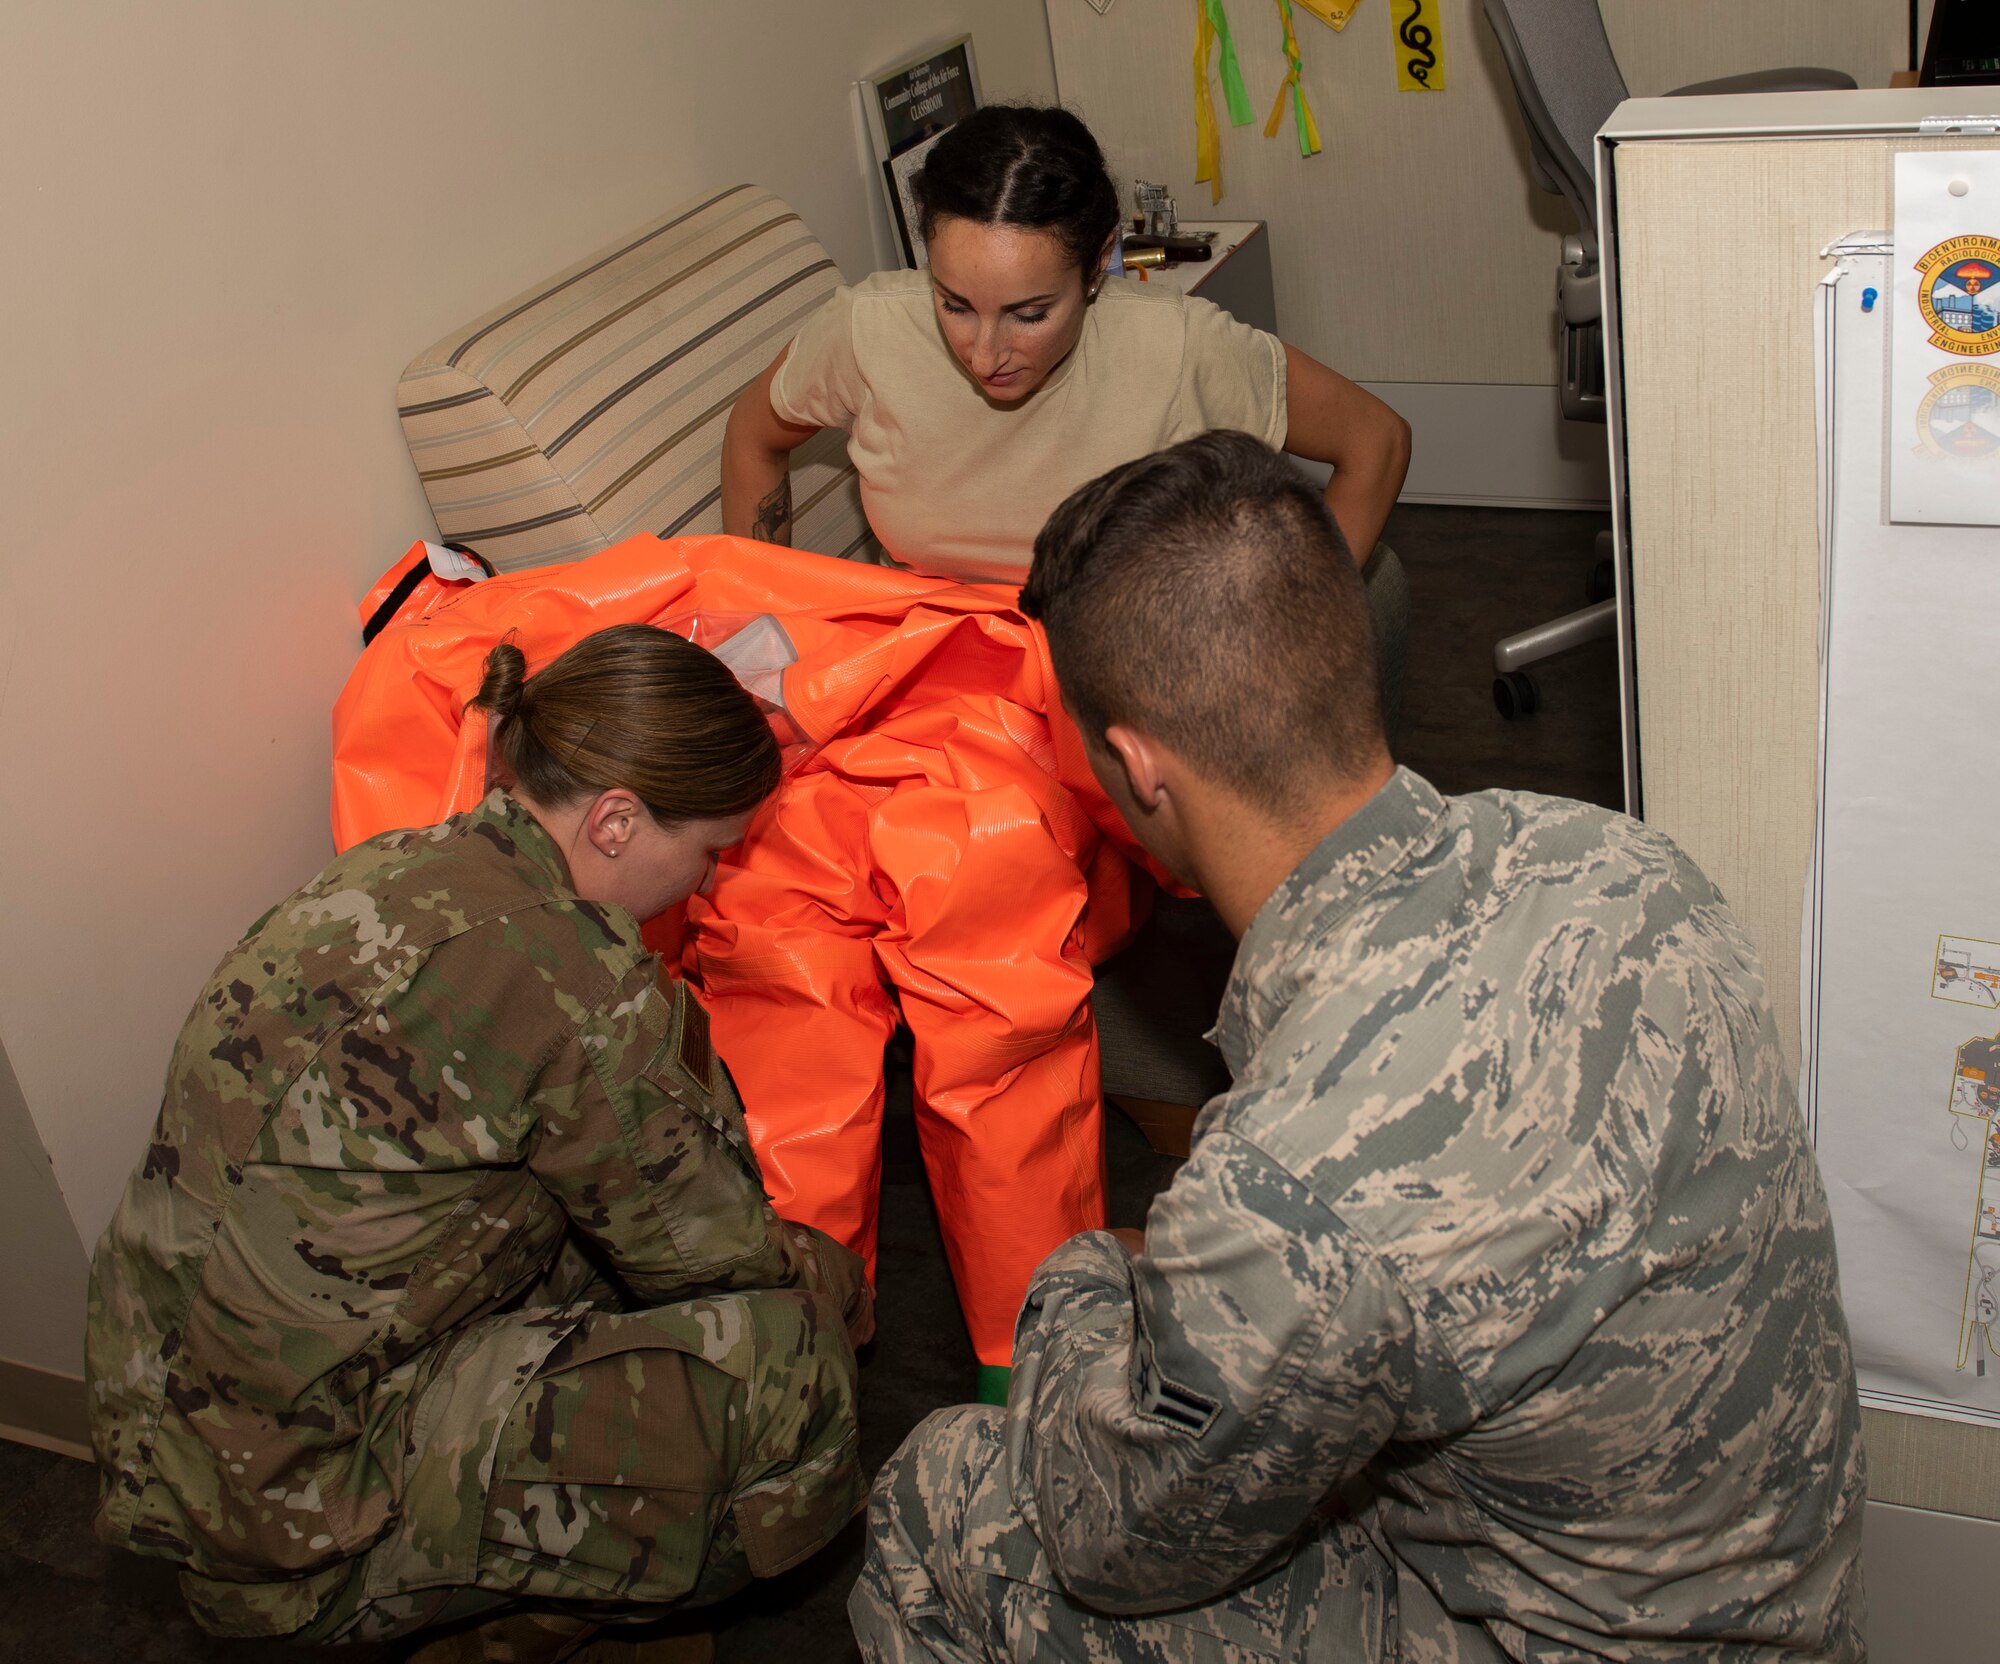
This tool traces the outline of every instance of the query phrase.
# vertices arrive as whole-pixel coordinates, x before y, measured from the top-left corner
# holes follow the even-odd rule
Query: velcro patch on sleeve
[[[681,1022],[678,1052],[680,1066],[704,1093],[713,1093],[715,1086],[715,1057],[710,1031],[710,1019],[704,1008],[683,983],[680,990]]]

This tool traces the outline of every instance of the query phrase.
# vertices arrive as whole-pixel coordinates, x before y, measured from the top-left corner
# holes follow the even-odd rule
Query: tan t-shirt
[[[927,273],[898,270],[837,291],[803,326],[770,388],[774,412],[794,424],[847,429],[868,521],[891,556],[920,572],[967,581],[1023,582],[1041,524],[1072,490],[1110,468],[1213,428],[1239,428],[1279,447],[1286,434],[1286,368],[1282,343],[1207,302],[1129,280],[1108,280],[1089,309],[1076,347],[1042,386],[1018,406],[991,406],[959,365],[939,329]]]

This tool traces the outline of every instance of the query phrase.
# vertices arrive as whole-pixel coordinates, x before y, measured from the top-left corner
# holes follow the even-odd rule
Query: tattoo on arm
[[[791,483],[788,472],[776,486],[757,503],[750,535],[757,540],[789,545],[791,537],[792,505]]]

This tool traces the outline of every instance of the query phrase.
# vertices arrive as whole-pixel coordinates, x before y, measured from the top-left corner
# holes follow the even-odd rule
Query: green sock
[[[978,1369],[976,1399],[978,1403],[1005,1407],[1007,1400],[1009,1383],[1011,1378],[1011,1367],[986,1365],[981,1364]]]

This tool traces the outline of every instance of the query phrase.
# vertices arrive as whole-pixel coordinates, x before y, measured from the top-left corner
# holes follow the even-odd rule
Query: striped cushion
[[[443,537],[472,546],[502,570],[576,560],[642,530],[668,534],[720,531],[719,454],[729,406],[842,280],[839,271],[796,213],[770,192],[741,184],[663,217],[449,334],[407,366],[397,397],[405,436]],[[842,433],[829,429],[794,454],[795,546],[848,557],[881,558],[867,528]]]

